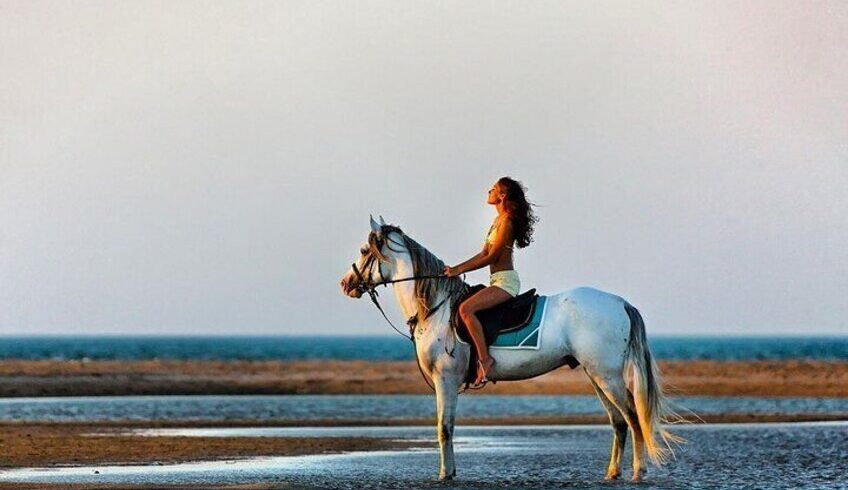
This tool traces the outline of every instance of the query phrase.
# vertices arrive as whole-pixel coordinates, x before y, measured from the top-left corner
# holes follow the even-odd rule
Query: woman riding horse
[[[446,266],[444,272],[449,278],[490,265],[490,286],[476,293],[461,303],[459,310],[461,316],[470,333],[479,356],[477,375],[474,385],[481,386],[488,381],[487,376],[495,362],[489,353],[482,327],[476,316],[476,312],[493,307],[517,295],[520,290],[520,281],[513,265],[513,245],[523,248],[529,245],[537,218],[525,196],[525,189],[521,183],[508,177],[501,177],[488,192],[487,204],[495,206],[498,214],[489,230],[481,252],[456,266]]]
[[[538,347],[530,349],[498,349],[496,364],[490,374],[504,380],[529,379],[549,372],[573,361],[579,362],[608,414],[613,431],[613,442],[606,478],[615,479],[621,475],[620,467],[629,428],[633,443],[633,481],[641,481],[646,474],[645,454],[658,466],[674,456],[674,445],[683,439],[665,429],[664,424],[682,420],[668,406],[654,358],[648,346],[645,325],[640,312],[621,296],[589,287],[579,287],[547,295],[538,329]],[[445,304],[454,304],[469,288],[461,279],[433,280],[444,276],[445,263],[395,226],[386,224],[382,218],[380,223],[370,219],[370,230],[356,260],[339,282],[344,295],[357,299],[368,291],[379,310],[375,290],[379,285],[392,284],[401,312],[409,320],[419,368],[436,393],[437,434],[440,450],[439,479],[451,479],[457,474],[453,443],[458,393],[464,379],[471,354],[469,345],[455,343],[455,334],[448,310],[439,308]],[[512,231],[504,236],[493,235],[493,241],[508,244],[514,239],[519,246],[527,246],[535,217],[509,205],[518,200],[507,185],[501,186],[500,180],[489,203],[500,202],[499,217],[506,211],[507,221],[496,221],[502,234],[510,224]],[[478,261],[474,267],[464,264],[460,271],[483,266]],[[485,250],[491,255],[497,247],[490,244]],[[485,353],[485,343],[477,342]],[[483,340],[478,326],[477,339]]]

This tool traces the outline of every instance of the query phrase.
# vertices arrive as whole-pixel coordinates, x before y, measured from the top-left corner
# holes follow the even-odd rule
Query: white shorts
[[[505,270],[501,271],[495,272],[490,275],[490,286],[496,286],[507,292],[513,297],[517,296],[520,290],[520,282],[518,274],[515,270]]]

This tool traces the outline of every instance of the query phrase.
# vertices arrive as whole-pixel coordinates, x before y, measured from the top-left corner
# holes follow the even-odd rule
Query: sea
[[[398,335],[390,336],[10,336],[0,337],[0,359],[43,360],[328,360],[404,361],[415,359],[411,341]],[[658,360],[706,360],[729,361],[760,360],[810,360],[841,361],[848,360],[848,336],[726,337],[694,336],[690,337],[649,336],[650,349]]]

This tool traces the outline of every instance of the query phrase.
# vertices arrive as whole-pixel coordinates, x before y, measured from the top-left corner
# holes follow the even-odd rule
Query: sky
[[[686,335],[848,334],[848,14],[848,3],[773,1],[719,2],[411,2],[385,1],[191,2],[54,2],[0,1],[0,334],[388,334],[393,334],[370,302],[343,297],[338,284],[369,232],[369,214],[381,215],[451,265],[477,254],[496,210],[486,203],[486,192],[500,175],[523,181],[540,217],[533,244],[514,256],[523,287],[549,294],[588,285],[623,296],[642,311],[649,334]],[[390,314],[403,324],[389,289],[382,296]],[[469,273],[469,282],[488,282],[487,270]]]

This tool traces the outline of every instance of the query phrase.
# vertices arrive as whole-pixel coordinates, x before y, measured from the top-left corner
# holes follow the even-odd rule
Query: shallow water
[[[346,428],[350,435],[397,438],[419,441],[422,449],[318,456],[269,458],[159,466],[155,465],[8,470],[0,473],[0,482],[196,484],[217,485],[243,483],[284,483],[311,488],[437,488],[441,489],[590,488],[605,489],[631,485],[625,482],[609,483],[602,481],[609,452],[610,429],[591,426],[551,427],[458,427],[456,431],[457,479],[449,484],[437,484],[438,460],[432,428],[413,427],[371,428]],[[848,488],[845,469],[848,458],[848,422],[831,423],[677,426],[676,431],[689,441],[678,450],[677,460],[660,469],[650,469],[647,481],[637,488],[676,489],[731,489]],[[629,453],[623,467],[625,477],[629,476]],[[288,429],[288,436],[313,429]]]
[[[245,395],[241,396],[138,396],[102,397],[12,398],[0,399],[0,421],[68,421],[85,422],[115,420],[233,420],[237,419],[262,420],[338,420],[342,419],[371,420],[426,418],[435,417],[435,404],[433,395]],[[575,415],[604,415],[601,405],[595,396],[502,396],[474,395],[460,397],[457,415],[463,417],[552,416]],[[700,415],[726,413],[783,414],[840,414],[848,416],[848,399],[828,398],[689,397],[676,397],[671,399],[680,410],[689,409]]]

